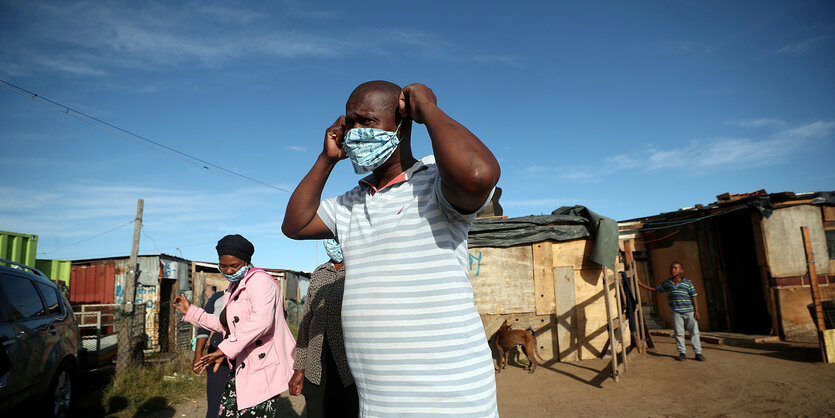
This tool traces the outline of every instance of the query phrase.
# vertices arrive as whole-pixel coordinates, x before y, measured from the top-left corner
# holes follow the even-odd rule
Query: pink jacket
[[[224,303],[229,331],[228,336],[224,331],[218,316],[207,313],[199,307],[191,305],[182,321],[224,334],[224,340],[218,347],[227,357],[236,360],[236,379],[235,386],[238,410],[256,405],[287,390],[289,381],[293,372],[295,342],[285,321],[279,289],[271,276],[261,269],[252,268],[240,282],[232,294],[228,288],[224,294]]]

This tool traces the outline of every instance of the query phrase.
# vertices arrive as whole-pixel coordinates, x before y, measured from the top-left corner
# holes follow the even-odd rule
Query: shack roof
[[[835,191],[824,191],[800,193],[788,192],[773,193],[769,194],[764,190],[759,190],[755,192],[736,194],[725,193],[717,196],[717,201],[706,205],[698,204],[692,207],[683,208],[672,212],[666,212],[655,215],[619,221],[621,235],[639,230],[653,229],[663,229],[673,222],[691,220],[722,215],[728,213],[746,209],[759,211],[767,219],[775,209],[785,207],[801,205],[835,206]]]
[[[193,261],[196,271],[205,271],[210,272],[217,273],[217,262],[197,261]],[[283,269],[271,268],[257,267],[268,272],[274,275],[284,273],[292,273],[298,275],[305,276],[309,276],[310,272],[297,270]]]
[[[127,254],[126,256],[120,256],[106,257],[83,259],[77,259],[71,260],[72,264],[94,263],[98,263],[103,262],[121,260],[127,260],[130,258]],[[183,262],[190,263],[191,261],[187,259],[180,257],[163,253],[156,254],[138,254],[137,257],[143,257],[141,258],[151,257],[155,257],[178,260]]]

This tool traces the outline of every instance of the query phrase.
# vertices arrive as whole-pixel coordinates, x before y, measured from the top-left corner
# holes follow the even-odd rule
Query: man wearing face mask
[[[346,274],[342,307],[343,330],[347,357],[360,396],[360,416],[497,416],[494,370],[482,323],[474,305],[472,288],[468,280],[467,232],[476,213],[489,201],[501,171],[494,156],[478,138],[439,108],[433,91],[421,84],[413,84],[403,88],[385,81],[371,81],[358,86],[348,98],[345,114],[326,130],[323,150],[288,202],[282,230],[291,239],[337,238],[343,250]],[[357,174],[369,173],[355,188],[338,197],[321,200],[321,192],[336,162],[349,157]],[[418,160],[412,156],[410,135],[413,121],[426,126],[435,154]]]

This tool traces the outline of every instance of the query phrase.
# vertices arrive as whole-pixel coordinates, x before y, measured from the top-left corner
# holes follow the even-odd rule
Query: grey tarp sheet
[[[477,219],[470,227],[468,242],[469,247],[497,247],[502,248],[539,242],[547,240],[564,241],[588,237],[589,233],[586,219],[580,216],[568,215],[542,215],[503,219]]]
[[[503,248],[540,242],[548,240],[557,241],[565,241],[589,237],[595,238],[595,246],[591,260],[602,265],[613,266],[617,252],[617,224],[614,220],[599,215],[582,206],[563,207],[554,211],[552,215],[529,216],[505,219],[477,219],[470,227],[468,242],[468,247],[494,247]]]
[[[619,227],[615,220],[598,214],[583,206],[578,205],[573,207],[562,207],[552,212],[552,214],[562,214],[577,215],[588,219],[589,225],[589,231],[595,242],[591,257],[591,260],[600,265],[605,266],[615,270],[618,250]]]

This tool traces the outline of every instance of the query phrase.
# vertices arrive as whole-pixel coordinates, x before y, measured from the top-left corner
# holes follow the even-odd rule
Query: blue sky
[[[646,2],[341,2],[127,2],[23,2],[0,0],[0,79],[170,147],[279,188],[292,190],[320,153],[324,130],[343,112],[348,93],[360,82],[382,78],[403,85],[418,81],[434,89],[440,107],[475,133],[496,155],[502,167],[502,205],[508,217],[549,213],[559,206],[581,204],[619,221],[714,201],[718,193],[802,191],[835,190],[835,5],[832,1]],[[0,230],[39,235],[39,258],[74,259],[128,255],[137,197],[146,199],[140,254],[165,253],[203,261],[215,260],[214,244],[222,235],[239,232],[255,242],[255,265],[310,271],[325,258],[320,242],[293,242],[279,233],[288,193],[182,161],[86,123],[4,88],[0,90]],[[358,179],[346,161],[337,166],[323,193],[327,198],[353,187]],[[432,153],[425,128],[417,128],[413,140],[417,157]]]

